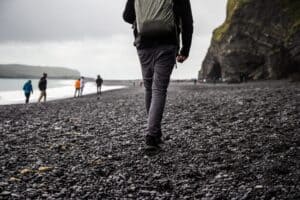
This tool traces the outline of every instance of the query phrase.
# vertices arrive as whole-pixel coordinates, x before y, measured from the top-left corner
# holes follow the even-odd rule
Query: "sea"
[[[16,104],[20,104],[25,102],[25,98],[23,90],[22,91],[23,86],[28,79],[6,79],[0,78],[0,105]],[[47,101],[69,98],[74,96],[75,87],[74,89],[75,80],[50,79],[47,79]],[[30,103],[36,103],[40,94],[38,86],[39,79],[31,79],[33,88],[33,93],[30,98]],[[83,95],[94,94],[96,93],[96,86],[95,82],[86,82],[84,89]],[[124,88],[124,86],[112,85],[114,86],[105,85],[105,83],[102,87],[103,92],[111,90],[119,89]]]

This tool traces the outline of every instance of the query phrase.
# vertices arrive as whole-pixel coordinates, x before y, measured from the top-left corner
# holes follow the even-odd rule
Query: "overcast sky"
[[[79,70],[84,75],[93,77],[100,73],[106,79],[134,79],[141,78],[141,72],[136,51],[132,44],[133,42],[133,37],[130,25],[123,22],[122,15],[126,0],[0,0],[0,64],[8,64],[12,63],[33,65],[52,66],[63,66]],[[174,71],[172,78],[176,79],[180,78],[196,78],[202,62],[210,43],[212,30],[224,22],[225,16],[225,8],[226,0],[215,0],[211,1],[203,0],[191,0],[194,18],[195,31],[189,60]]]

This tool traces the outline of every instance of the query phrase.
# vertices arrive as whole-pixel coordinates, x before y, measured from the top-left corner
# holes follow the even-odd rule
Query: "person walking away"
[[[83,96],[83,92],[85,84],[85,80],[84,77],[81,77],[80,82],[80,96]]]
[[[76,98],[76,96],[79,97],[81,88],[80,85],[80,79],[77,79],[75,82],[75,91],[74,98]]]
[[[98,75],[96,80],[97,90],[97,94],[100,95],[101,95],[101,90],[103,82],[103,80],[100,75]]]
[[[24,84],[23,89],[25,96],[26,99],[25,102],[27,104],[29,103],[30,95],[33,94],[33,89],[31,80],[29,80]]]
[[[47,94],[46,95],[47,83],[47,74],[45,73],[43,73],[43,75],[40,80],[38,85],[40,92],[40,96],[38,100],[39,103],[43,97],[44,98],[44,102],[46,102],[46,98]]]
[[[147,147],[159,149],[162,139],[161,122],[163,117],[163,113],[166,101],[167,91],[172,71],[176,63],[176,61],[182,63],[188,58],[192,40],[193,30],[193,21],[190,0],[162,0],[158,1],[140,0],[127,0],[126,6],[123,15],[123,19],[128,23],[133,25],[135,39],[134,43],[136,47],[142,69],[142,73],[145,91],[145,107],[148,115],[145,142]],[[182,41],[182,45],[180,49],[180,34]]]

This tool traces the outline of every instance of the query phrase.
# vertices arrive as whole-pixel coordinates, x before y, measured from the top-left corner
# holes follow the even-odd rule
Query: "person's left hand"
[[[182,55],[178,55],[176,58],[177,62],[182,63],[187,59],[187,57]]]

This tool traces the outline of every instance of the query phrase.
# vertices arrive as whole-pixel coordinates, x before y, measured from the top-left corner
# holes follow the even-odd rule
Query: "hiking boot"
[[[160,144],[161,141],[162,143],[161,138],[159,142],[158,140],[156,137],[149,135],[147,135],[146,138],[146,144],[147,148],[155,149],[159,149],[160,148],[159,144]]]

